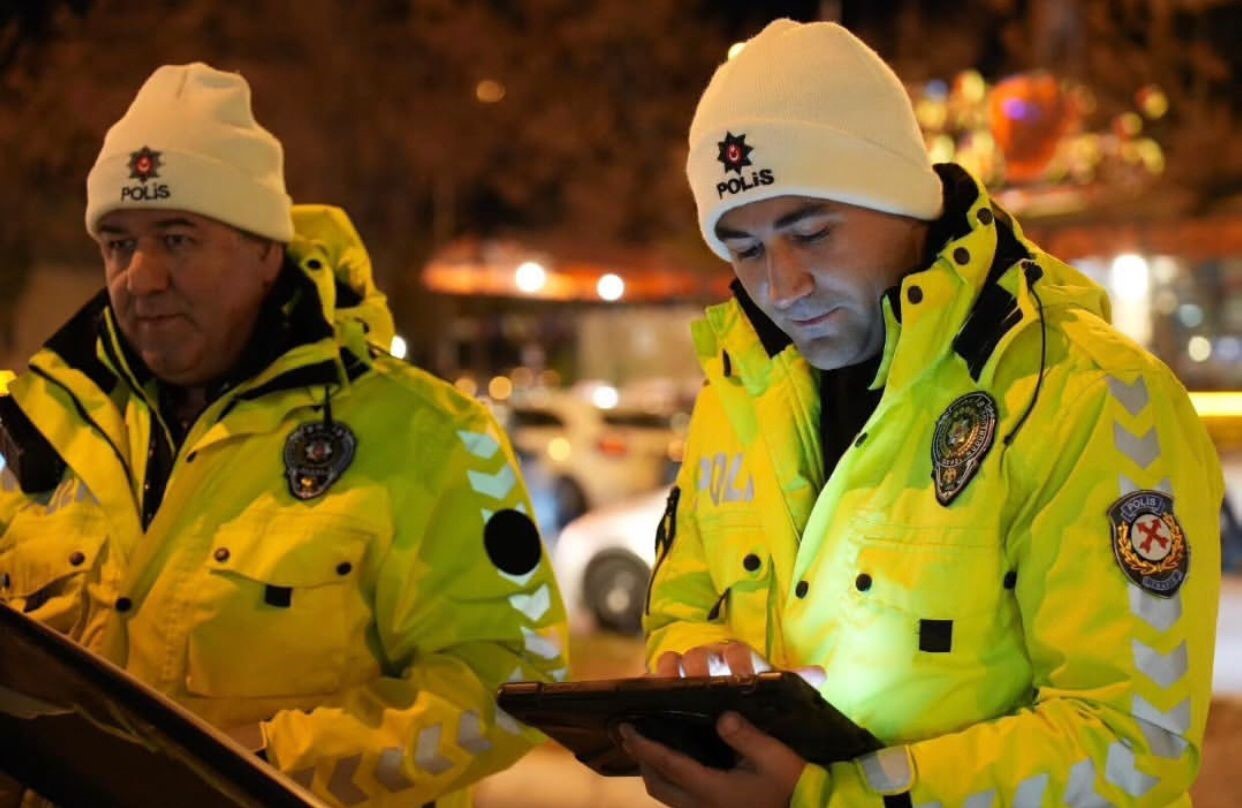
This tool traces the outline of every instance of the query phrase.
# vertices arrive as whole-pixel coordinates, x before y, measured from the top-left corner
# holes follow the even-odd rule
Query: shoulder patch
[[[1119,566],[1133,583],[1156,596],[1170,598],[1177,592],[1188,574],[1189,548],[1185,535],[1174,513],[1172,498],[1160,491],[1140,490],[1124,495],[1110,507],[1108,514],[1111,525],[1113,551]]]

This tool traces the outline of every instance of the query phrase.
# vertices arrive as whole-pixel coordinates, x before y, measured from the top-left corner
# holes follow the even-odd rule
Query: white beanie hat
[[[87,179],[86,230],[95,235],[100,218],[117,208],[183,210],[205,216],[251,233],[287,244],[292,238],[291,201],[286,192],[283,173],[283,152],[280,142],[253,119],[249,85],[240,74],[220,71],[202,63],[184,65],[159,67],[145,82],[124,116],[108,131],[100,153]]]
[[[721,216],[734,207],[779,196],[797,195],[828,199],[925,220],[936,219],[942,207],[941,182],[933,170],[909,98],[899,79],[874,51],[843,27],[832,23],[799,23],[779,18],[746,43],[738,55],[719,66],[701,99],[690,128],[687,174],[696,202],[702,236],[717,255],[728,261],[728,252],[713,230]]]

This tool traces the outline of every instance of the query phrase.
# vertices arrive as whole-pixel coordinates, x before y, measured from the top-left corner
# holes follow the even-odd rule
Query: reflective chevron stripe
[[[1171,598],[1161,598],[1150,595],[1134,584],[1128,584],[1131,611],[1158,631],[1166,631],[1174,625],[1180,618],[1182,613],[1181,596],[1180,591]]]
[[[874,791],[881,794],[893,794],[909,790],[912,784],[913,774],[908,748],[904,746],[883,748],[876,752],[865,755],[858,760],[869,787]]]
[[[1129,747],[1118,741],[1109,746],[1106,768],[1106,778],[1108,782],[1119,787],[1126,793],[1134,797],[1141,797],[1153,788],[1160,780],[1138,770],[1134,753]]]
[[[497,472],[492,474],[471,470],[466,471],[471,485],[476,492],[497,500],[504,499],[513,489],[517,481],[516,475],[512,467],[505,465]]]
[[[509,602],[515,610],[519,611],[532,622],[537,622],[551,607],[550,590],[546,584],[537,589],[535,593],[530,595],[516,594],[509,597]]]
[[[1149,404],[1149,394],[1143,377],[1138,377],[1135,382],[1129,384],[1116,377],[1110,376],[1107,381],[1113,395],[1132,416],[1136,416]]]
[[[402,762],[404,758],[403,750],[398,747],[390,747],[382,751],[374,775],[377,782],[390,792],[397,792],[406,790],[412,787],[413,783],[405,776],[402,770]]]
[[[463,442],[468,452],[474,456],[486,460],[492,458],[500,448],[499,442],[491,435],[462,430],[457,433]]]
[[[484,735],[482,722],[478,714],[472,711],[466,711],[460,716],[457,735],[457,745],[463,749],[475,755],[483,754],[493,748],[493,744]]]
[[[548,660],[555,659],[561,655],[561,650],[558,643],[524,627],[522,629],[526,650],[538,657]]]
[[[1114,435],[1116,448],[1139,466],[1144,469],[1150,466],[1160,454],[1159,440],[1154,426],[1141,436],[1136,436],[1119,423],[1114,423]]]
[[[418,736],[414,759],[415,764],[424,771],[433,776],[441,774],[453,767],[452,761],[440,754],[439,746],[442,727],[438,724],[421,729]]]
[[[1122,496],[1140,490],[1140,486],[1124,474],[1120,475],[1120,491]],[[1165,494],[1171,497],[1172,493],[1171,481],[1168,477],[1164,477],[1153,489],[1146,490],[1155,490]]]
[[[1162,687],[1166,688],[1185,676],[1188,670],[1188,657],[1186,643],[1182,642],[1171,652],[1163,655],[1136,639],[1132,643],[1136,666],[1144,674]]]
[[[1092,761],[1088,759],[1079,762],[1072,767],[1063,802],[1071,808],[1112,808],[1111,804],[1102,798],[1095,790],[1096,772]]]
[[[1014,797],[1013,808],[1041,808],[1043,804],[1043,798],[1050,780],[1049,774],[1043,773],[1028,778],[1020,783]]]
[[[965,801],[964,808],[990,808],[995,804],[996,796],[996,790],[992,789],[985,792],[974,794]]]
[[[367,799],[368,795],[355,784],[354,777],[361,762],[361,755],[355,755],[338,761],[327,786],[327,791],[342,804],[347,806],[359,804]]]

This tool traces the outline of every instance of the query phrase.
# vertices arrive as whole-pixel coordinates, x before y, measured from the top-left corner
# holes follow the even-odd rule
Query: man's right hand
[[[744,643],[731,641],[695,647],[682,654],[670,651],[660,656],[651,675],[655,677],[667,678],[742,675],[751,675],[772,670],[772,666],[764,657]],[[795,671],[817,689],[825,682],[825,672],[820,666],[808,666]]]

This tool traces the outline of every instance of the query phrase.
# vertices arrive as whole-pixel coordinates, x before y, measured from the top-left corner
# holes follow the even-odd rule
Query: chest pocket
[[[727,624],[735,638],[746,643],[766,656],[771,654],[767,636],[769,591],[772,580],[771,561],[758,517],[751,509],[720,510],[699,519],[699,527],[710,575],[718,597],[709,615],[710,620]]]
[[[215,697],[270,697],[327,694],[340,688],[351,657],[365,652],[365,633],[371,617],[361,587],[361,566],[371,535],[345,516],[308,513],[278,516],[263,529],[255,530],[253,523],[226,525],[217,531],[209,552],[203,586],[193,599],[195,610],[188,641],[187,689],[194,694]]]
[[[1016,606],[1009,590],[1002,544],[993,531],[956,527],[919,527],[885,524],[863,524],[854,531],[848,613],[855,628],[865,631],[906,661],[928,655],[954,655],[978,661],[1000,647],[999,638],[1011,631],[1017,619]]]
[[[0,544],[0,601],[61,632],[73,636],[82,620],[86,617],[89,603],[87,585],[95,571],[106,541],[106,524],[95,505],[78,503],[49,512],[41,506],[32,506],[18,513],[8,527]]]

